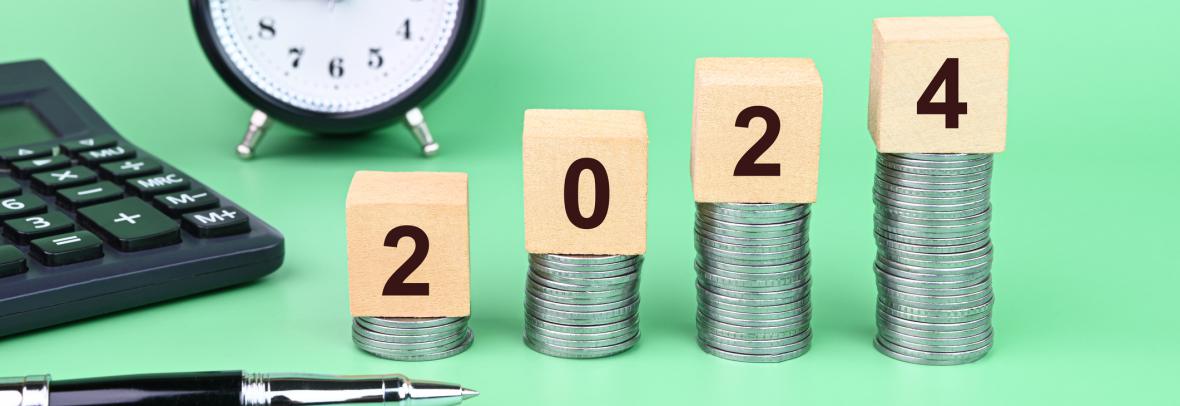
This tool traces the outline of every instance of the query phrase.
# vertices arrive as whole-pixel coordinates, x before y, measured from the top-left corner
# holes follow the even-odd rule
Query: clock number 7
[[[304,47],[293,47],[288,50],[289,55],[292,59],[291,64],[292,68],[298,68],[301,59],[304,53]]]
[[[968,111],[968,104],[959,100],[959,58],[947,58],[941,66],[917,102],[917,114],[945,115],[945,128],[959,128],[959,115],[966,115]],[[945,83],[945,102],[932,102],[938,90]]]
[[[388,232],[384,241],[384,247],[397,247],[400,240],[407,237],[414,241],[414,250],[405,262],[399,266],[385,284],[382,292],[382,296],[429,296],[429,283],[409,283],[405,282],[408,278],[424,261],[429,250],[429,240],[425,232],[419,227],[407,225],[401,225]]]

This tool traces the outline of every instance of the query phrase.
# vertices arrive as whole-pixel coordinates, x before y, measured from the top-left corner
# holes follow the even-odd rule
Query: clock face
[[[424,80],[443,59],[457,27],[460,0],[208,0],[214,37],[235,69],[256,87],[275,99],[300,109],[324,113],[347,113],[365,110],[399,97]]]

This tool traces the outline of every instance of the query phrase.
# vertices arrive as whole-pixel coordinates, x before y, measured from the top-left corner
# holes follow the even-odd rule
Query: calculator
[[[0,241],[0,337],[247,282],[274,272],[282,263],[284,251],[283,236],[259,218],[182,171],[119,136],[44,60],[0,64],[0,223],[4,237]]]

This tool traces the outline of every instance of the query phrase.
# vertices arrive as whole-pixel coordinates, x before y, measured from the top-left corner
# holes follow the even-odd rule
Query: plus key
[[[176,244],[181,241],[178,223],[141,200],[132,197],[115,201],[82,208],[78,210],[80,222],[86,227],[96,230],[107,243],[122,251],[136,251]]]

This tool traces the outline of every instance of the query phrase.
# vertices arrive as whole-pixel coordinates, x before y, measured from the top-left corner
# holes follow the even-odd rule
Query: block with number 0
[[[691,169],[694,197],[697,202],[794,203],[813,203],[816,197],[822,114],[823,85],[813,60],[802,58],[703,58],[696,61],[695,74]]]
[[[359,317],[461,317],[470,315],[468,199],[468,181],[465,173],[393,172],[357,171],[352,180],[346,202],[346,218],[350,304],[352,316]]]
[[[585,110],[527,110],[525,114],[523,137],[523,171],[526,250],[531,253],[638,255],[645,253],[646,243],[647,168],[647,128],[644,113],[637,111]]]
[[[1006,134],[1009,49],[1009,36],[993,17],[927,17],[923,18],[884,18],[874,20],[870,85],[869,127],[880,153],[994,153],[1004,151]]]

